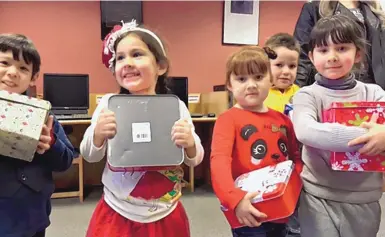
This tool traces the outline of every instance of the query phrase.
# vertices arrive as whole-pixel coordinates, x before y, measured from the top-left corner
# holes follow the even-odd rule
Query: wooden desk
[[[83,202],[84,198],[84,158],[80,155],[73,160],[71,168],[69,172],[73,171],[72,172],[73,176],[77,176],[78,187],[78,191],[57,192],[53,193],[52,198],[62,198],[75,197],[79,197],[80,202]],[[59,121],[63,127],[68,132],[67,125],[77,125],[81,127],[80,129],[72,129],[68,136],[74,146],[75,147],[79,147],[82,138],[85,130],[89,125],[91,120],[62,120],[64,121]],[[54,174],[55,182],[58,178],[59,185],[55,185],[57,186],[67,187],[69,186],[60,182],[60,177],[65,178],[68,172]],[[74,165],[76,165],[78,169],[77,170],[77,175],[74,175]]]
[[[90,125],[91,123],[91,119],[86,119],[88,120],[59,120],[60,124],[63,125]]]
[[[54,173],[56,188],[67,188],[75,185],[75,183],[79,183],[79,191],[72,192],[54,193],[53,198],[70,197],[79,196],[80,200],[83,201],[83,185],[101,185],[101,178],[106,161],[104,158],[101,162],[93,163],[84,162],[83,156],[75,159],[73,164],[79,164],[78,170],[74,166],[67,171],[62,173]],[[216,117],[212,118],[208,117],[204,117],[200,118],[192,118],[197,133],[201,139],[205,152],[205,156],[201,165],[197,166],[198,176],[200,172],[205,181],[209,180],[209,162],[211,142],[211,137],[213,125],[216,120]],[[75,148],[79,148],[85,131],[91,123],[91,120],[60,120],[60,122],[68,133],[68,137]],[[193,192],[194,188],[195,171],[194,167],[183,167],[186,174],[183,185]]]

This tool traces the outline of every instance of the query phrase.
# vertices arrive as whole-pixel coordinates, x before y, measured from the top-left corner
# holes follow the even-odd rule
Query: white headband
[[[113,71],[113,63],[116,57],[114,47],[115,41],[123,34],[132,31],[139,31],[144,32],[150,35],[151,36],[158,42],[162,49],[164,55],[166,55],[166,53],[163,45],[161,41],[158,36],[151,31],[149,30],[138,27],[138,23],[137,25],[135,18],[132,21],[128,23],[124,23],[124,21],[121,21],[122,25],[122,28],[110,34],[108,38],[106,39],[106,43],[104,49],[104,55],[108,55],[110,51],[112,55],[109,61],[109,69]]]

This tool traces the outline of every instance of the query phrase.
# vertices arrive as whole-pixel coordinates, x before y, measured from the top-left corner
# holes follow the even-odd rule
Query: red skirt
[[[94,212],[88,228],[86,237],[190,237],[189,222],[185,211],[181,203],[179,202],[173,212],[164,218],[155,222],[149,223],[139,223],[127,219],[116,212],[105,202],[103,197],[99,202]]]

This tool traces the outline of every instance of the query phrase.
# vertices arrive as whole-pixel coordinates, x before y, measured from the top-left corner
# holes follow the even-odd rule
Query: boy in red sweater
[[[267,237],[283,237],[287,234],[285,220],[279,220],[275,222],[263,222],[266,215],[255,208],[251,203],[254,195],[235,187],[234,182],[236,178],[245,173],[284,161],[291,158],[296,164],[296,169],[299,173],[302,167],[297,141],[292,124],[288,117],[276,111],[267,108],[264,103],[272,83],[272,79],[269,58],[276,56],[273,51],[266,50],[253,46],[243,48],[231,56],[227,63],[226,84],[228,89],[233,95],[237,102],[235,106],[219,116],[216,122],[213,134],[211,153],[211,175],[213,188],[221,203],[222,210],[234,212],[239,222],[244,227],[231,226],[234,237],[250,236]]]

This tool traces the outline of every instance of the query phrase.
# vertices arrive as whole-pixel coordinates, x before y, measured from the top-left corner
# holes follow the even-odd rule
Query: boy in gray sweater
[[[305,165],[301,174],[304,186],[304,191],[301,196],[299,214],[302,237],[375,237],[378,231],[381,217],[381,211],[379,200],[382,194],[382,174],[371,172],[350,172],[332,171],[330,163],[331,152],[348,152],[357,151],[363,145],[347,146],[350,141],[366,134],[368,130],[362,127],[350,127],[335,123],[322,123],[322,111],[330,107],[332,102],[373,101],[385,101],[385,93],[379,86],[372,84],[365,84],[355,80],[352,70],[354,64],[359,63],[364,53],[365,45],[360,27],[357,23],[342,15],[337,15],[320,19],[311,32],[309,46],[309,57],[317,70],[314,84],[300,89],[293,99],[293,123],[298,140],[303,143],[302,158]]]

